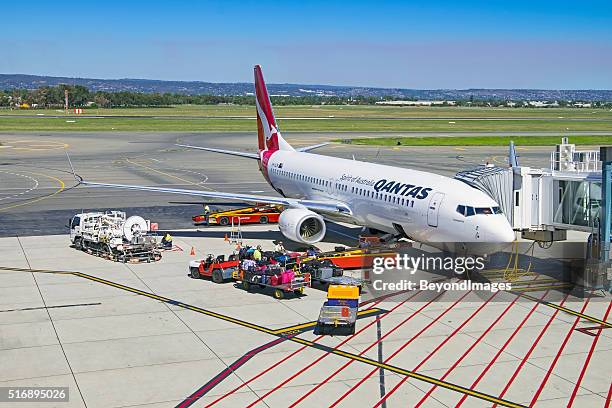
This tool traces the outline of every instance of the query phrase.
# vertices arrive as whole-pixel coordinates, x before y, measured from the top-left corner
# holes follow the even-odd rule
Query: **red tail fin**
[[[281,149],[293,150],[282,138],[277,126],[266,86],[263,77],[260,65],[255,65],[254,69],[257,113],[258,136],[259,150],[275,151]]]

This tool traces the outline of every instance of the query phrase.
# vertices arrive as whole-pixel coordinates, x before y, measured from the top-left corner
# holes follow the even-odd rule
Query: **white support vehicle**
[[[161,259],[161,252],[159,251],[156,237],[148,234],[150,229],[150,222],[139,216],[132,216],[126,219],[126,213],[119,211],[109,211],[104,213],[100,212],[93,212],[76,214],[70,221],[70,239],[73,246],[77,249],[113,260],[122,262],[135,261],[145,261],[149,262]]]

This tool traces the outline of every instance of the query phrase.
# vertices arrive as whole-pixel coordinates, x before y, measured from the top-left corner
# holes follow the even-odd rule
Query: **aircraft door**
[[[330,195],[336,195],[337,192],[335,186],[336,181],[334,178],[330,178],[329,177],[327,190]]]
[[[444,193],[437,192],[432,195],[429,204],[427,214],[427,221],[429,226],[436,227],[438,226],[438,222],[439,210],[441,204],[444,198]]]

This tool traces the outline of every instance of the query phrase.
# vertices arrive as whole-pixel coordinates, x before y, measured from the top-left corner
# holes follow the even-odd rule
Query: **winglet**
[[[81,176],[77,175],[75,171],[69,155],[67,150],[65,151],[70,167],[71,171],[76,181],[80,184],[83,182],[83,178]]]
[[[516,154],[514,142],[510,140],[509,149],[509,163],[511,168],[514,168],[519,167],[518,159]]]

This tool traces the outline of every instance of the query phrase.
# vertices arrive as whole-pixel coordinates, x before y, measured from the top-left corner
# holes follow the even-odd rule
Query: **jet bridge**
[[[608,275],[607,282],[612,281],[612,270],[610,266],[610,225],[612,221],[610,191],[610,174],[612,170],[612,147],[602,147],[600,151],[594,150],[579,150],[564,137],[551,154],[549,168],[535,168],[519,165],[512,142],[510,147],[509,162],[510,166],[505,168],[486,165],[457,173],[456,178],[487,193],[498,203],[514,229],[521,232],[522,238],[542,242],[562,241],[567,239],[567,231],[580,231],[585,233],[588,249],[587,262],[593,263],[598,275]],[[602,173],[607,182],[602,190]]]
[[[569,144],[567,138],[563,138],[563,142],[551,154],[549,168],[535,168],[524,166],[519,166],[512,145],[510,157],[514,165],[507,168],[483,166],[457,173],[456,178],[485,192],[498,202],[515,230],[527,233],[541,231],[551,232],[573,230],[591,233],[599,226],[602,201],[602,177],[600,155],[600,151],[577,151],[574,144]],[[562,237],[562,233],[557,235],[551,234],[537,234],[538,237]]]

